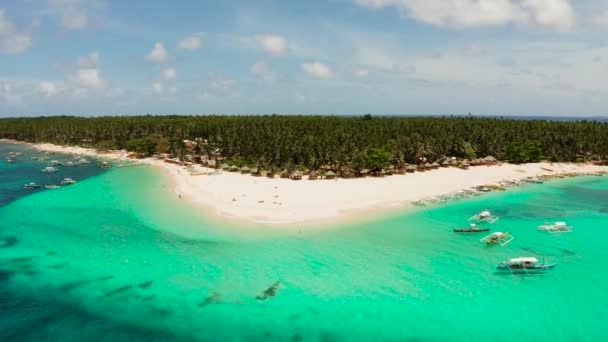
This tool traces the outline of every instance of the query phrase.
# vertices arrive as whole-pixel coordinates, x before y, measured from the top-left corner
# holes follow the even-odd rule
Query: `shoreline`
[[[321,180],[312,181],[305,178],[300,181],[279,178],[271,179],[221,171],[215,175],[190,176],[185,167],[152,158],[144,158],[136,161],[158,168],[165,175],[168,187],[175,195],[197,207],[209,218],[225,222],[261,226],[275,226],[300,228],[330,225],[336,226],[372,220],[377,217],[401,213],[415,209],[415,202],[431,199],[430,203],[435,203],[443,196],[453,196],[477,186],[516,182],[531,177],[555,176],[560,174],[581,175],[608,171],[608,166],[577,163],[556,163],[544,162],[518,165],[504,163],[499,165],[471,167],[468,171],[455,168],[443,168],[426,172],[377,178],[372,177],[351,179]],[[0,141],[27,145],[41,151],[93,156],[100,159],[129,160],[127,151],[117,151],[105,154],[92,149],[45,144],[35,144],[5,140]],[[217,171],[209,168],[200,168],[206,172]]]

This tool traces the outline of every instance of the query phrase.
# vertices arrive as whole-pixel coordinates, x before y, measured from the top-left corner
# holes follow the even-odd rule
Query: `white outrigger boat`
[[[469,221],[484,222],[492,224],[493,223],[497,222],[500,218],[496,216],[493,216],[489,210],[485,210],[469,218]]]
[[[50,166],[45,168],[42,170],[42,172],[47,173],[53,173],[58,171],[58,169],[54,167]]]
[[[555,234],[564,233],[569,233],[573,231],[573,227],[566,224],[566,222],[555,222],[553,223],[545,223],[545,224],[538,227],[539,232],[540,231],[545,231],[549,233]]]
[[[75,180],[71,178],[65,178],[61,181],[61,185],[71,185],[76,183],[76,180]]]
[[[505,246],[514,240],[514,237],[507,232],[503,233],[504,232],[494,232],[480,239],[480,242],[484,243],[489,246],[496,245]]]
[[[36,183],[32,182],[28,183],[23,185],[24,189],[40,189],[42,186]]]
[[[538,258],[532,257],[519,257],[510,259],[497,265],[497,270],[503,272],[507,272],[513,274],[543,274],[555,268],[556,264],[547,264],[543,262],[539,262]]]
[[[44,188],[47,189],[58,189],[61,187],[58,185],[45,185]]]

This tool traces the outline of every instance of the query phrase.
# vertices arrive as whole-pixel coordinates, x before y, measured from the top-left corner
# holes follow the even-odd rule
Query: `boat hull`
[[[476,229],[464,228],[462,229],[454,229],[453,232],[456,233],[474,233],[487,232],[491,230],[489,229]]]
[[[495,268],[500,272],[512,274],[536,274],[549,272],[555,268],[556,264],[544,265],[529,267],[511,266],[504,264],[500,264]]]

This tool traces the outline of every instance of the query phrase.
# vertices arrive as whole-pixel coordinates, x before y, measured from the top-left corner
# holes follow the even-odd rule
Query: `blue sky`
[[[583,116],[608,115],[608,2],[600,0],[280,0],[188,0],[172,1],[150,0],[3,0],[0,4],[0,116],[34,115],[167,114],[240,114],[285,113],[357,114],[364,113],[515,115],[556,115]]]

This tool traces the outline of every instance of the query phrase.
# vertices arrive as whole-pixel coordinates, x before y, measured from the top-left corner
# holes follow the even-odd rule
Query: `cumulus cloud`
[[[164,88],[162,83],[160,82],[156,82],[152,83],[152,89],[157,93],[162,93]]]
[[[57,85],[53,82],[47,81],[43,81],[39,83],[38,87],[38,91],[43,95],[47,97],[52,97],[58,94],[59,93],[59,89]]]
[[[100,71],[98,69],[88,68],[80,69],[76,70],[75,79],[76,81],[86,87],[93,88],[100,88],[104,86],[104,82],[100,75]]]
[[[315,77],[320,78],[327,78],[332,76],[332,72],[331,68],[326,65],[319,62],[314,62],[312,63],[308,63],[302,64],[302,70],[308,74]]]
[[[32,44],[31,33],[29,28],[21,33],[7,17],[2,9],[0,9],[0,52],[11,54],[20,54],[26,51]]]
[[[146,57],[147,60],[154,62],[160,63],[165,62],[167,61],[169,57],[167,51],[164,46],[162,42],[159,42],[155,43],[154,48],[150,51]]]
[[[176,69],[172,68],[168,68],[163,71],[163,75],[166,81],[172,81],[176,79]]]
[[[78,66],[82,68],[98,68],[100,64],[99,52],[94,52],[89,55],[90,56],[84,57],[80,57],[78,60]]]
[[[78,58],[75,71],[72,77],[72,81],[83,87],[88,88],[92,88],[99,89],[104,87],[105,83],[101,75],[100,66],[101,62],[99,54],[100,53],[94,52],[87,56]]]
[[[75,31],[77,30],[81,30],[87,27],[88,23],[88,16],[86,12],[79,10],[68,10],[64,15],[62,19],[62,23],[64,28]]]
[[[374,9],[380,9],[390,7],[395,7],[405,15],[426,23],[438,26],[465,28],[472,27],[503,25],[513,23],[533,24],[560,31],[568,31],[574,26],[575,18],[574,12],[569,0],[354,0],[358,5]]]
[[[186,37],[182,39],[178,42],[178,48],[182,49],[191,50],[197,50],[201,48],[202,44],[201,39],[200,37],[196,35],[191,35],[193,36]]]
[[[266,64],[266,63],[262,61],[259,61],[254,64],[250,67],[250,72],[257,77],[265,81],[270,82],[276,80],[276,74],[272,71],[269,68]]]
[[[286,38],[282,36],[278,35],[271,34],[269,35],[259,35],[255,37],[257,41],[265,51],[276,57],[283,56],[287,53],[288,47],[288,42]]]
[[[60,19],[61,27],[67,30],[76,31],[86,29],[90,23],[89,16],[87,12],[88,8],[95,1],[73,0],[48,0],[49,7],[55,16]]]

